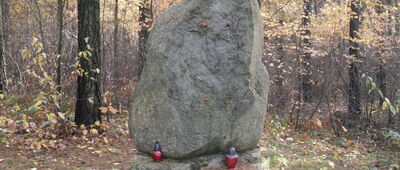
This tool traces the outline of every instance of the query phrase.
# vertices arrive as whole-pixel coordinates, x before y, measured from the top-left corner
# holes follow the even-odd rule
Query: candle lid
[[[153,151],[161,151],[161,144],[160,146],[159,142],[155,142],[154,146]]]
[[[234,147],[230,147],[232,148],[229,148],[228,153],[228,155],[232,155],[230,156],[236,155],[236,151]]]

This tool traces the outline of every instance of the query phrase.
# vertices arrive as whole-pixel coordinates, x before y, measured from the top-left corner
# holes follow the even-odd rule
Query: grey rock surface
[[[239,151],[255,148],[261,137],[267,105],[268,81],[268,75],[261,61],[263,42],[263,32],[262,21],[257,0],[184,0],[170,9],[158,20],[151,33],[148,41],[146,59],[141,81],[130,104],[130,117],[129,124],[131,136],[138,150],[147,153],[151,152],[155,140],[160,142],[166,157],[177,159],[224,151],[229,147],[234,146]]]

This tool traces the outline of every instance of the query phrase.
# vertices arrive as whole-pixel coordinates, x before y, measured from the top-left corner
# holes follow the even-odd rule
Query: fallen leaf
[[[92,134],[98,134],[98,133],[97,129],[91,129],[90,132]]]
[[[101,112],[101,113],[106,114],[108,112],[108,108],[106,107],[101,107],[99,108]]]
[[[111,114],[115,114],[119,112],[117,111],[119,110],[113,108],[109,109],[109,110]]]
[[[24,130],[28,129],[29,127],[29,123],[27,121],[23,120],[22,126]]]
[[[109,142],[107,138],[105,137],[103,137],[104,143],[109,144]]]
[[[66,145],[62,144],[58,144],[57,146],[57,150],[62,151],[63,151],[68,147]]]
[[[32,129],[36,129],[37,128],[36,123],[32,122],[30,122],[29,125]]]
[[[107,149],[109,152],[113,152],[113,149],[111,148],[107,148]]]
[[[333,169],[335,167],[335,163],[331,161],[328,161],[328,163]]]
[[[339,154],[338,153],[334,153],[333,158],[337,159],[339,156]]]
[[[52,149],[56,149],[56,145],[54,141],[50,141],[49,144]]]
[[[35,150],[36,149],[38,152],[41,148],[41,144],[39,143],[38,143],[37,142]]]

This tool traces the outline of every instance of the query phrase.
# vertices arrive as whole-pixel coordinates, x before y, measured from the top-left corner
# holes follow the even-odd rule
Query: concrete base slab
[[[213,155],[209,155],[183,160],[164,159],[163,161],[159,162],[154,162],[148,154],[139,153],[134,156],[132,170],[223,170],[227,169],[227,168],[224,162],[224,155],[220,154]],[[262,158],[261,153],[259,148],[257,148],[252,150],[240,153],[238,153],[240,159],[236,170],[262,170]]]

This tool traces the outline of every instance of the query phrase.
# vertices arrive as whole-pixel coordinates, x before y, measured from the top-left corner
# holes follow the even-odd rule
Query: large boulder
[[[210,153],[225,151],[229,147],[234,146],[239,151],[255,148],[261,137],[267,105],[268,81],[268,75],[261,61],[263,42],[263,31],[261,15],[257,0],[184,0],[167,11],[158,21],[151,32],[146,48],[147,54],[141,81],[130,104],[130,117],[129,124],[131,136],[138,150],[142,152],[150,152],[153,148],[153,143],[159,140],[166,157],[173,158],[187,158]]]

